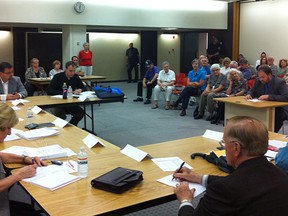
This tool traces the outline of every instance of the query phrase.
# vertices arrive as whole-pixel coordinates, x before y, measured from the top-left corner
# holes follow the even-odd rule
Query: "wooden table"
[[[230,97],[218,98],[214,98],[215,101],[224,102],[225,104],[225,112],[224,123],[226,126],[226,121],[230,118],[234,116],[237,116],[242,115],[254,117],[259,120],[263,122],[267,127],[269,131],[274,131],[275,117],[275,108],[278,107],[288,106],[288,102],[268,101],[258,102],[254,102],[246,101],[243,96],[239,96],[237,97]]]
[[[157,182],[157,179],[165,177],[173,172],[164,172],[148,158],[143,160],[142,162],[138,162],[120,153],[121,151],[104,154],[89,154],[89,168],[88,177],[79,181],[52,192],[37,186],[23,182],[20,183],[49,215],[63,215],[67,216],[78,215],[119,215],[131,211],[135,211],[148,206],[151,206],[175,199],[174,188]],[[196,151],[205,153],[211,150],[215,150],[218,145],[217,141],[201,137],[190,138],[166,142],[140,147],[140,149],[144,150],[154,157],[161,157],[178,156],[193,167],[195,171],[202,173],[219,174],[226,175],[215,166],[200,158],[194,160],[190,159],[190,154]],[[123,194],[115,194],[92,188],[90,184],[91,180],[119,166],[140,170],[144,173],[144,178],[143,182]],[[71,133],[71,138],[74,137]]]
[[[81,101],[76,98],[68,99],[57,98],[50,96],[31,96],[33,97],[28,97],[24,99],[31,101],[27,103],[25,103],[25,106],[31,106],[31,107],[36,105],[44,109],[45,108],[65,107],[78,105],[83,107],[85,113],[84,120],[84,129],[91,133],[96,134],[95,132],[94,125],[94,104],[98,104],[116,102],[124,102],[123,98],[102,99],[96,98],[90,98],[84,101]],[[90,131],[87,127],[87,119],[88,117],[91,121],[91,129]],[[91,114],[87,114],[87,106],[90,106]]]

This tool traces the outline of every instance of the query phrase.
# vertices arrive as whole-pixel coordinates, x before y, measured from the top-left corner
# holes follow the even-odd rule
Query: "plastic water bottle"
[[[62,89],[63,91],[63,99],[67,99],[67,87],[66,83],[63,83]]]
[[[82,178],[86,178],[88,174],[88,159],[87,152],[86,152],[84,147],[82,147],[81,146],[80,151],[77,156],[78,162],[78,177]]]
[[[31,107],[30,106],[27,110],[26,117],[26,125],[29,125],[33,123],[33,112]]]
[[[71,86],[68,87],[67,97],[68,99],[72,99],[73,97],[73,91]]]

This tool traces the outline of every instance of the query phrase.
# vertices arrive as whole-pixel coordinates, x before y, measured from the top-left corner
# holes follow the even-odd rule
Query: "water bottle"
[[[26,125],[29,125],[33,123],[33,112],[31,107],[30,106],[27,110],[26,117]]]
[[[67,87],[66,83],[63,83],[62,89],[63,91],[63,99],[67,99]]]
[[[72,99],[73,97],[73,91],[71,86],[68,87],[67,97],[68,99]]]
[[[87,177],[88,173],[88,159],[87,152],[86,152],[84,147],[82,147],[81,146],[80,151],[77,156],[78,162],[78,177],[83,178]]]

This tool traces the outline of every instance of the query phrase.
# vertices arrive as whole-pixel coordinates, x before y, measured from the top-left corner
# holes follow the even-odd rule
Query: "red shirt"
[[[79,64],[81,66],[92,66],[92,53],[89,49],[88,52],[86,52],[83,50],[79,52],[79,61],[80,59]]]

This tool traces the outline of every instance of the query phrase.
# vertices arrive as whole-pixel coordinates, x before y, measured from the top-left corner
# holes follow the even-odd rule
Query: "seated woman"
[[[287,76],[288,74],[288,63],[287,59],[281,59],[279,62],[278,75],[277,73],[278,77],[283,78]]]
[[[234,68],[230,70],[231,71],[227,74],[227,78],[229,83],[228,89],[226,91],[226,96],[241,96],[245,94],[248,90],[248,84],[247,80],[243,78],[243,76],[241,72]],[[211,119],[211,124],[216,124],[222,119],[224,119],[224,103],[222,102],[217,102],[216,101],[214,113],[215,111],[215,116],[212,121]]]
[[[47,77],[47,75],[43,67],[39,67],[39,60],[36,58],[32,58],[31,60],[31,64],[29,68],[28,67],[25,73],[25,80],[26,78],[24,85],[28,93],[28,96],[33,96],[34,92],[38,90],[37,86],[36,86],[29,82],[29,78],[43,78]]]
[[[14,154],[0,152],[0,215],[17,215],[36,215],[36,214],[31,206],[26,204],[13,201],[9,201],[9,193],[8,189],[15,183],[25,178],[31,177],[35,175],[37,166],[44,166],[48,165],[37,157],[33,158],[26,156],[22,156]],[[14,110],[10,107],[4,103],[0,103],[0,143],[4,143],[3,142],[6,136],[11,134],[11,128],[18,123],[18,118]],[[29,165],[25,166],[12,173],[11,175],[7,175],[4,168],[3,163],[21,163]]]
[[[54,75],[58,73],[63,72],[63,71],[64,70],[60,69],[61,65],[61,62],[59,60],[55,60],[54,62],[53,60],[52,66],[53,64],[53,68],[54,69],[50,70],[49,75],[50,78],[52,79]]]
[[[190,96],[199,96],[205,88],[206,74],[204,70],[200,70],[198,69],[199,61],[198,59],[194,59],[192,62],[192,66],[193,70],[191,70],[188,74],[187,86],[184,88],[179,97],[173,106],[173,107],[177,107],[180,102],[182,102],[182,110],[180,114],[180,116],[184,116],[186,115],[186,111],[189,102]]]
[[[224,91],[227,84],[227,80],[226,76],[220,73],[220,68],[219,64],[213,64],[211,67],[211,71],[213,71],[213,73],[209,78],[206,88],[201,95],[200,99],[199,108],[199,114],[193,118],[196,119],[202,119],[204,115],[206,105],[207,105],[207,109],[209,113],[209,116],[205,119],[210,122],[213,118],[214,102],[213,98],[216,96],[216,93],[220,93]]]

